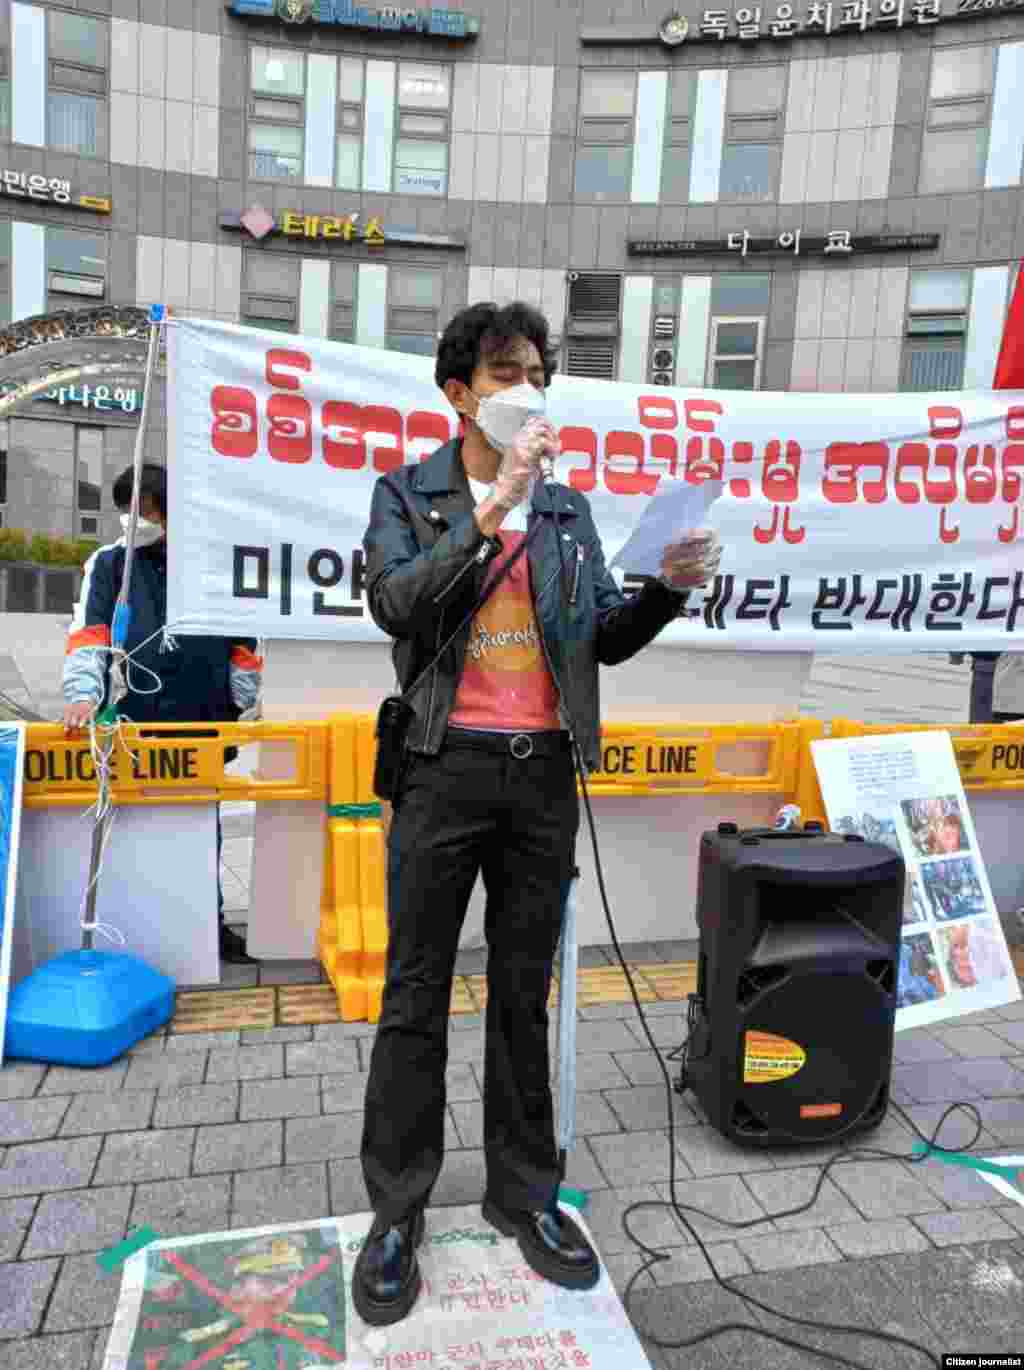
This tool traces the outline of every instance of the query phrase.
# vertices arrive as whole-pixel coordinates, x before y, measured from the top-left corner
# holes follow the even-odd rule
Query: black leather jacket
[[[380,478],[374,488],[369,525],[364,537],[366,587],[370,612],[375,623],[395,639],[393,657],[401,689],[407,689],[469,612],[484,587],[487,564],[502,551],[501,536],[485,539],[473,516],[474,504],[461,457],[461,440],[440,447],[424,464],[404,467]],[[564,712],[570,716],[588,772],[600,766],[599,666],[624,662],[655,638],[681,611],[686,597],[652,580],[630,598],[621,593],[607,569],[587,499],[564,485],[543,486],[538,483],[529,515],[529,528],[538,517],[545,523],[527,549],[538,629]],[[436,755],[441,748],[463,667],[470,630],[464,629],[409,701],[415,712],[406,743],[412,751]],[[561,591],[560,562],[549,493],[561,518],[566,577]]]

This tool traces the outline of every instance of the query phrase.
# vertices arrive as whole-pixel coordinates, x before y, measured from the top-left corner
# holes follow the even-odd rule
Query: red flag
[[[993,389],[1009,389],[1024,390],[1024,261],[1018,271],[1016,286],[1007,317],[993,384]]]

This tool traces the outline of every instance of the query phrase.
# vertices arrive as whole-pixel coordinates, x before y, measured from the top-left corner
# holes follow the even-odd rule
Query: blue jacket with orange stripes
[[[124,646],[133,655],[126,673],[128,692],[119,705],[119,712],[134,722],[178,722],[233,721],[256,705],[259,696],[262,662],[256,655],[255,639],[215,637],[174,637],[166,632],[166,543],[164,539],[135,551],[129,595],[131,621]],[[63,679],[65,701],[106,703],[109,679],[111,627],[125,566],[124,540],[99,550],[87,563],[82,595],[68,640]]]

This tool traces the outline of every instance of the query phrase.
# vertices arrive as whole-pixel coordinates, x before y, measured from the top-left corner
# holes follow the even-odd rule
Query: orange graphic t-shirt
[[[548,668],[534,610],[527,554],[523,554],[471,623],[463,672],[449,720],[450,726],[487,731],[518,732],[554,731],[561,729],[557,691]],[[510,518],[501,530],[503,553],[490,564],[488,585],[519,547],[526,535]]]

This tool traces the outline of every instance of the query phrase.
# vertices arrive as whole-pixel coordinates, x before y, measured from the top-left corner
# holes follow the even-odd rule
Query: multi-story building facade
[[[467,0],[469,11],[375,8],[332,0],[0,0],[0,322],[91,303],[166,304],[175,311],[429,355],[445,322],[468,301],[525,298],[547,311],[568,373],[657,384],[825,392],[988,387],[1024,236],[1024,0],[800,0],[706,10],[688,0],[668,19],[642,0]],[[7,424],[2,499],[6,524],[69,534],[110,536],[109,481],[130,460],[139,395],[79,387],[38,402]],[[161,396],[151,450],[162,456]]]

